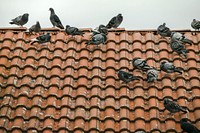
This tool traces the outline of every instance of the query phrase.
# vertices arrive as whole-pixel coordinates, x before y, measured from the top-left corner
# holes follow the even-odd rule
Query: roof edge
[[[127,29],[127,30],[124,28],[117,28],[115,29],[109,29],[110,32],[125,32],[123,31],[132,32],[155,32],[158,30],[156,29],[149,29],[135,30],[131,30]],[[29,29],[26,27],[0,27],[0,31],[6,31],[10,30],[15,31],[26,31]],[[41,31],[53,31],[51,32],[58,31],[64,31],[64,29],[54,28],[42,28]],[[173,30],[171,31],[186,32],[192,32],[192,30],[190,29],[176,29],[178,30]],[[80,28],[80,30],[85,31],[90,31],[93,29],[91,28]]]

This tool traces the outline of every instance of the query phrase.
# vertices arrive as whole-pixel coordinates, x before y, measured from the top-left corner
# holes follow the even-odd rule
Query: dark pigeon
[[[182,69],[178,68],[171,63],[167,62],[168,61],[163,61],[162,63],[161,61],[160,68],[161,70],[168,73],[178,72],[178,73],[182,74],[181,70]]]
[[[161,24],[163,25],[158,26],[157,30],[158,34],[159,34],[163,37],[170,37],[171,35],[171,33],[170,28],[166,27],[166,23]]]
[[[196,30],[194,31],[199,31],[200,27],[200,21],[195,19],[193,19],[192,23],[191,21],[191,27],[194,29]],[[195,33],[196,33],[197,32],[195,32]]]
[[[106,36],[108,34],[108,30],[106,26],[101,24],[102,25],[98,25],[100,26],[96,28],[92,31],[93,33],[93,35],[101,33],[104,33]]]
[[[187,107],[181,106],[180,106],[176,103],[172,101],[167,98],[164,98],[164,106],[170,113],[171,114],[182,111],[182,112],[187,113],[186,108]]]
[[[64,29],[64,27],[61,22],[59,18],[55,13],[53,8],[49,8],[50,12],[51,12],[50,16],[50,20],[54,28],[55,26],[61,29]]]
[[[120,70],[119,69],[118,74],[119,79],[126,83],[130,83],[128,82],[135,80],[139,80],[139,78],[127,72]]]
[[[77,28],[75,27],[71,27],[68,25],[66,25],[66,27],[65,32],[70,35],[74,36],[75,35],[79,35],[83,36],[84,33]]]
[[[32,40],[31,45],[34,43],[38,42],[40,44],[48,42],[50,42],[51,38],[50,33],[49,33],[42,35],[37,37],[37,38]]]
[[[196,128],[198,127],[196,127],[190,123],[189,123],[187,118],[182,118],[180,122],[181,128],[184,132],[191,133],[200,133],[200,130],[198,129]]]
[[[182,34],[178,32],[172,32],[171,37],[171,41],[179,41],[183,43],[187,43],[191,45],[192,45],[192,41],[188,39]]]
[[[16,24],[14,25],[22,26],[28,22],[28,20],[29,14],[27,13],[24,14],[15,18],[11,20],[12,21],[8,23],[12,24]]]
[[[91,44],[97,45],[101,44],[105,44],[105,43],[107,39],[106,35],[102,33],[98,34],[97,34],[92,37],[91,40],[87,41],[86,43],[86,47]]]
[[[150,69],[148,69],[146,75],[147,73],[147,82],[149,83],[157,81],[158,77],[158,71],[154,68],[153,67]]]
[[[112,28],[116,28],[122,23],[123,19],[123,18],[122,14],[118,14],[118,15],[112,18],[106,26],[108,29]]]
[[[36,32],[36,33],[40,32],[41,28],[39,21],[37,21],[35,25],[34,25],[29,28],[29,32]]]
[[[172,50],[178,53],[178,55],[179,55],[183,54],[185,58],[187,58],[187,54],[185,53],[189,53],[189,51],[185,49],[184,45],[179,41],[171,41],[170,46]]]
[[[146,60],[142,59],[138,57],[136,59],[135,57],[132,61],[132,65],[138,69],[146,71],[147,70],[152,68],[147,64]]]

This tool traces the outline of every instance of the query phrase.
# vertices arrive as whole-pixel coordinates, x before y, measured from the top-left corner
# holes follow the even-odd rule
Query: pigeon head
[[[163,26],[166,26],[166,23],[164,21]]]
[[[160,66],[162,66],[166,63],[168,62],[166,61],[162,61]]]
[[[136,58],[133,58],[132,62],[134,62],[138,59],[142,59],[138,57],[134,57]]]
[[[54,12],[54,9],[53,8],[49,8],[49,11]]]
[[[164,98],[164,104],[168,104],[168,103],[170,100],[168,98]]]
[[[29,14],[27,13],[25,13],[25,15],[24,13],[22,17],[24,18],[28,18]]]
[[[116,73],[122,73],[124,71],[120,70]]]
[[[66,25],[66,30],[69,26],[70,28],[70,25]]]
[[[119,12],[118,16],[122,16],[121,12],[120,14]]]
[[[182,117],[181,122],[187,122],[189,120],[187,118],[183,118]]]

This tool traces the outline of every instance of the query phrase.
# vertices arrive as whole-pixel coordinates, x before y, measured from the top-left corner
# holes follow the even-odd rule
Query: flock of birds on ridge
[[[157,31],[162,37],[170,37],[170,46],[172,50],[176,52],[180,55],[182,55],[186,58],[187,58],[187,54],[189,51],[185,49],[184,44],[187,44],[192,45],[192,41],[188,39],[182,34],[178,32],[172,32],[168,26],[167,28],[165,23],[161,24],[163,25],[158,26]],[[97,45],[101,44],[105,44],[107,38],[106,36],[108,32],[108,29],[112,28],[116,28],[122,23],[123,19],[122,13],[117,15],[110,20],[106,26],[101,24],[96,29],[92,30],[92,37],[90,40],[86,42],[86,47],[91,44]],[[158,77],[158,69],[157,71],[155,67],[152,67],[148,65],[146,60],[144,59],[138,58],[134,58],[132,61],[132,65],[136,68],[145,72],[146,72],[147,77],[147,81],[148,83],[156,81]],[[174,102],[174,101],[167,99],[169,98],[164,98],[164,104],[165,108],[169,111],[171,115],[177,112],[183,111],[181,112],[187,113],[187,107],[181,106]],[[167,73],[172,73],[177,72],[181,74],[182,74],[182,68],[177,67],[173,65],[174,64],[167,61],[162,61],[160,65],[160,69],[159,71],[163,71]],[[187,118],[182,118],[180,122],[181,123],[181,127],[185,132],[192,133],[200,133],[200,130],[190,123],[189,123]],[[119,69],[118,74],[119,79],[126,83],[128,83],[135,80],[139,80],[139,78],[140,77],[132,75],[132,74]],[[59,18],[55,13],[53,8],[50,8],[50,20],[53,26],[53,27],[57,27],[61,29],[65,29],[61,22]],[[22,15],[15,18],[11,20],[10,24],[15,24],[21,26],[22,26],[28,22],[29,13],[26,13]],[[50,33],[46,33],[48,34],[41,35],[34,39],[32,39],[31,45],[37,42],[37,43],[41,44],[49,42],[51,38]],[[68,35],[72,35],[72,37],[76,35],[80,35],[83,36],[84,32],[75,27],[71,27],[68,25],[66,25],[65,31]],[[40,32],[41,28],[40,24],[37,20],[36,24],[29,28],[30,33],[34,32],[36,33]],[[195,30],[195,31],[200,29],[200,21],[193,19],[191,25]]]

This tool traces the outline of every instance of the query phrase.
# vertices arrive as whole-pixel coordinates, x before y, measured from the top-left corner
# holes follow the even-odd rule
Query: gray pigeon
[[[28,20],[29,14],[27,13],[24,14],[19,16],[11,20],[12,21],[8,23],[13,24],[15,24],[19,26],[22,26],[28,22]]]
[[[172,50],[178,53],[178,55],[179,55],[183,54],[185,58],[187,58],[187,54],[185,53],[189,53],[189,51],[185,49],[184,45],[179,41],[171,41],[170,46]]]
[[[152,68],[147,64],[146,60],[142,59],[138,57],[134,58],[132,61],[132,65],[138,69],[146,71],[147,70]]]
[[[90,40],[85,43],[86,44],[86,48],[89,44],[93,44],[98,45],[103,43],[104,45],[107,39],[106,35],[103,33],[99,33],[101,34],[97,34],[92,37],[91,40]]]
[[[75,35],[79,35],[83,36],[84,33],[77,28],[75,27],[71,27],[68,25],[66,25],[66,27],[65,32],[70,35],[74,36]]]
[[[195,19],[193,19],[193,21],[191,23],[191,27],[195,29],[196,30],[194,31],[199,31],[200,27],[200,21]],[[195,32],[195,33],[196,33],[197,32]]]
[[[119,69],[118,74],[119,79],[126,83],[130,83],[128,82],[135,80],[139,80],[139,78],[127,72],[120,70]]]
[[[41,28],[39,21],[37,21],[35,25],[34,25],[29,28],[29,32],[38,32],[36,33],[40,32]]]
[[[38,42],[40,44],[48,42],[50,42],[51,38],[50,33],[46,33],[48,34],[41,35],[34,39],[32,39],[32,41],[31,45],[36,42]]]
[[[112,18],[106,26],[108,29],[112,28],[116,28],[122,23],[123,19],[123,18],[122,14],[118,14],[118,15]]]
[[[148,83],[152,82],[157,81],[158,77],[158,71],[153,67],[150,69],[148,69],[146,75],[147,73],[147,81]]]
[[[181,70],[182,69],[178,68],[171,63],[170,63],[167,61],[163,61],[162,63],[161,61],[160,68],[161,70],[168,73],[178,72],[178,73],[182,74]]]
[[[164,107],[169,111],[171,115],[177,112],[183,111],[181,112],[187,113],[186,108],[187,107],[181,106],[180,106],[176,103],[172,101],[167,98],[164,98]]]
[[[92,31],[93,33],[93,35],[101,33],[104,33],[106,36],[108,34],[108,30],[107,27],[101,24],[102,25],[98,25],[100,26],[96,28]]]
[[[182,34],[178,32],[172,32],[171,37],[171,41],[181,41],[183,43],[187,43],[191,45],[192,45],[192,41],[188,39]]]
[[[53,8],[49,8],[50,12],[51,12],[50,16],[50,20],[54,28],[55,26],[61,29],[64,29],[64,27],[61,22],[59,18],[55,13]]]
[[[161,24],[163,25],[158,26],[157,30],[158,34],[159,34],[163,37],[170,37],[171,35],[171,33],[170,28],[166,27],[166,23]]]
[[[180,122],[181,128],[184,132],[191,133],[200,133],[200,130],[198,129],[196,128],[198,127],[196,127],[190,123],[189,123],[187,118],[182,118]]]

